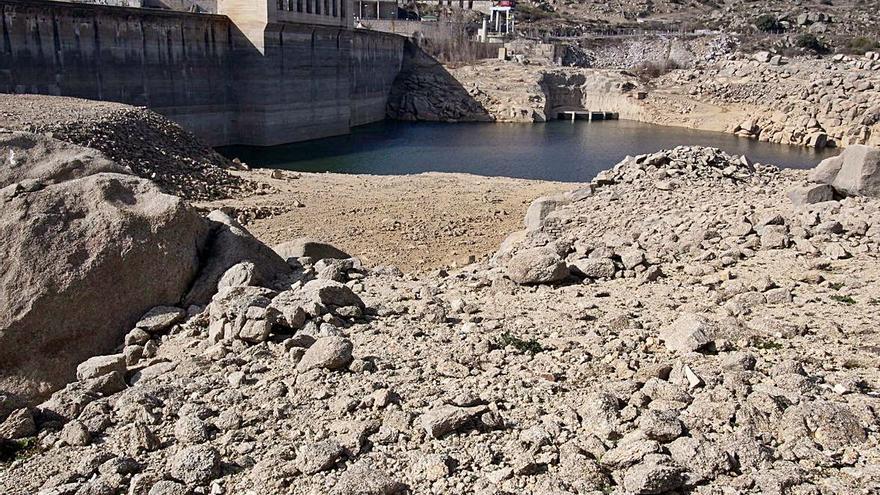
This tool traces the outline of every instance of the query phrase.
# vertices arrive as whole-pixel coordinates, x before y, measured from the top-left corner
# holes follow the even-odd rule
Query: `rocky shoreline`
[[[879,63],[870,52],[866,57],[837,56],[819,60],[800,57],[790,59],[764,52],[748,56],[737,52],[718,59],[713,55],[711,59],[694,64],[696,68],[674,69],[661,76],[645,80],[627,67],[616,69],[587,69],[555,66],[539,59],[525,62],[488,60],[469,65],[450,67],[433,66],[427,70],[410,71],[400,78],[399,91],[389,104],[389,116],[402,120],[450,121],[542,122],[555,118],[556,110],[578,108],[617,113],[622,118],[657,124],[731,133],[744,137],[777,143],[815,147],[880,144],[880,90]]]
[[[18,364],[0,372],[0,492],[12,494],[236,494],[240,493],[343,494],[443,493],[626,494],[689,493],[835,494],[870,493],[880,489],[880,340],[876,328],[880,289],[880,157],[874,148],[852,146],[814,171],[783,170],[709,148],[682,147],[627,159],[589,183],[561,195],[551,187],[527,209],[521,230],[510,235],[491,258],[454,269],[408,274],[390,266],[368,266],[336,246],[290,237],[270,248],[251,235],[226,209],[201,218],[192,207],[99,153],[40,135],[5,133],[1,190],[4,204],[0,243],[18,264],[7,267],[1,286],[9,320],[0,320],[0,350]],[[51,290],[20,294],[20,286]]]

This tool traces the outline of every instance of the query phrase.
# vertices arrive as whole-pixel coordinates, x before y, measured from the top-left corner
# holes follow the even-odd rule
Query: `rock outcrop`
[[[880,148],[862,145],[854,145],[847,148],[838,156],[827,159],[821,162],[811,174],[810,178],[814,181],[832,186],[841,195],[865,196],[880,197]]]
[[[819,61],[808,58],[786,59],[766,52],[757,58],[739,53],[709,60],[698,68],[666,70],[646,81],[630,72],[633,64],[624,57],[617,65],[618,70],[562,67],[548,64],[492,60],[482,60],[469,65],[434,67],[430,74],[418,71],[399,77],[388,107],[388,116],[402,120],[454,121],[487,120],[499,122],[542,122],[556,118],[560,109],[580,109],[617,113],[622,118],[658,124],[725,132],[763,141],[820,148],[861,144],[880,145],[880,91],[879,60],[841,56]]]
[[[115,163],[96,150],[74,145],[41,135],[23,132],[0,132],[0,159],[3,163],[0,167],[0,189],[16,183],[36,182],[42,184],[53,184],[104,172],[131,174],[129,170]]]
[[[151,182],[129,175],[106,172],[121,170],[97,152],[38,136],[17,134],[3,136],[3,161],[0,165],[2,208],[0,215],[0,251],[5,259],[0,281],[0,388],[12,402],[32,403],[73,379],[77,364],[92,355],[112,350],[141,315],[155,305],[177,303],[195,276],[198,265],[198,252],[204,242],[206,226],[196,211],[178,198],[164,194]]]

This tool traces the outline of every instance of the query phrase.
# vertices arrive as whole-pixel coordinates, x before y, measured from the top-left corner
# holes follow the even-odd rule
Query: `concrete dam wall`
[[[272,145],[347,133],[352,126],[378,121],[385,117],[385,101],[402,63],[405,38],[367,31],[353,31],[340,20],[338,25],[271,20],[240,25],[226,15],[209,15],[31,0],[0,0],[0,92],[49,94],[120,102],[148,107],[180,123],[211,145],[247,144]]]

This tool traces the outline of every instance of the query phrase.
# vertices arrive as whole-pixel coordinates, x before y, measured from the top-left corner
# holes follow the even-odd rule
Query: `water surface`
[[[835,149],[819,151],[807,148],[759,142],[728,134],[618,120],[598,122],[575,121],[553,121],[543,124],[451,123],[416,123],[387,121],[356,128],[348,135],[272,147],[226,147],[218,150],[227,156],[240,158],[251,166],[277,168],[308,172],[330,172],[364,174],[409,174],[434,171],[574,182],[589,181],[600,171],[611,167],[626,156],[648,153],[681,145],[713,146],[738,155],[744,154],[754,161],[792,168],[811,168],[824,158],[837,154]]]

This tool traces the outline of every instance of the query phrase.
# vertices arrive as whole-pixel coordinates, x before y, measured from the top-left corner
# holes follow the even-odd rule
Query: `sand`
[[[240,173],[263,186],[264,193],[245,198],[197,203],[200,208],[232,207],[254,235],[267,244],[272,245],[301,236],[313,237],[333,244],[360,258],[369,266],[394,265],[406,272],[418,272],[465,264],[471,256],[480,259],[493,253],[506,235],[521,228],[523,216],[531,201],[540,196],[575,189],[579,184],[457,174],[433,173],[399,176],[357,175],[256,170]]]

